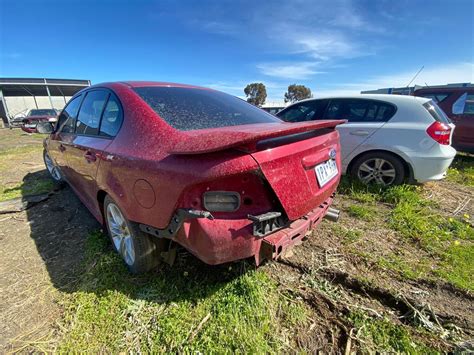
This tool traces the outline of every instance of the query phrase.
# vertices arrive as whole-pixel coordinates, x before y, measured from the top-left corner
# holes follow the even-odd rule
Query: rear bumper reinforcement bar
[[[214,219],[211,213],[207,211],[188,209],[178,209],[172,218],[170,222],[167,227],[163,229],[159,229],[145,224],[139,224],[139,228],[144,232],[160,238],[164,238],[171,239],[175,236],[185,221],[190,219],[201,218]]]
[[[330,207],[331,206],[334,195],[333,195],[316,208],[301,218],[292,222],[284,228],[274,233],[263,238],[259,253],[255,255],[256,263],[258,265],[264,260],[279,259],[285,251],[293,246],[300,244],[303,238],[311,233],[314,227],[320,223]]]

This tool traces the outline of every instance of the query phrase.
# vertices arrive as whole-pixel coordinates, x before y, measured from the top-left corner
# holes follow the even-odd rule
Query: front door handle
[[[89,151],[87,151],[84,155],[84,157],[89,163],[94,162],[98,159],[97,158],[96,155]]]
[[[66,149],[64,145],[62,144],[59,145],[59,150],[60,152],[64,152]]]
[[[365,136],[369,135],[369,132],[368,131],[358,130],[357,131],[353,131],[349,133],[352,135],[361,136]]]

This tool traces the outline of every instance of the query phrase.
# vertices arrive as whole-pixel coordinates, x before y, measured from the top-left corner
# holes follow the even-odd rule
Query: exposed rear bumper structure
[[[301,218],[293,222],[287,227],[263,238],[260,248],[259,253],[255,255],[256,264],[258,265],[263,261],[277,259],[287,250],[293,246],[301,243],[302,239],[306,236],[308,236],[314,227],[319,224],[328,211],[333,199],[333,195],[319,206]]]
[[[196,213],[183,215],[176,219],[173,230],[161,230],[145,225],[140,225],[141,230],[157,237],[166,238],[174,240],[183,246],[207,264],[215,265],[251,257],[255,258],[256,265],[260,264],[265,260],[277,259],[287,250],[293,246],[299,244],[323,218],[327,214],[335,194],[331,194],[322,204],[297,220],[281,225],[273,225],[274,233],[268,234],[268,229],[264,227],[269,219],[260,218],[231,220],[210,219],[209,216],[197,216]],[[338,211],[333,209],[332,214],[338,215]],[[275,219],[280,218],[276,214],[271,216]]]

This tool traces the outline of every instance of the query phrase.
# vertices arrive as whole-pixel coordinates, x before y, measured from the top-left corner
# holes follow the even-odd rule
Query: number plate
[[[36,126],[36,124],[25,124],[25,127],[28,128],[35,128]]]
[[[326,184],[333,178],[338,175],[338,170],[336,162],[333,158],[329,160],[316,166],[315,169],[316,174],[319,185],[322,187]]]

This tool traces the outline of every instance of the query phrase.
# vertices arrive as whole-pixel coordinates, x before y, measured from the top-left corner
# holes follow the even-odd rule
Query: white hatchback
[[[340,134],[342,154],[342,165],[343,173],[348,173],[365,183],[374,182],[383,185],[399,184],[405,182],[424,182],[443,179],[456,154],[456,150],[450,146],[454,126],[440,108],[430,99],[419,97],[395,95],[361,94],[350,96],[303,100],[292,105],[279,112],[277,116],[286,122],[298,122],[311,120],[346,119],[347,123],[336,127]]]

